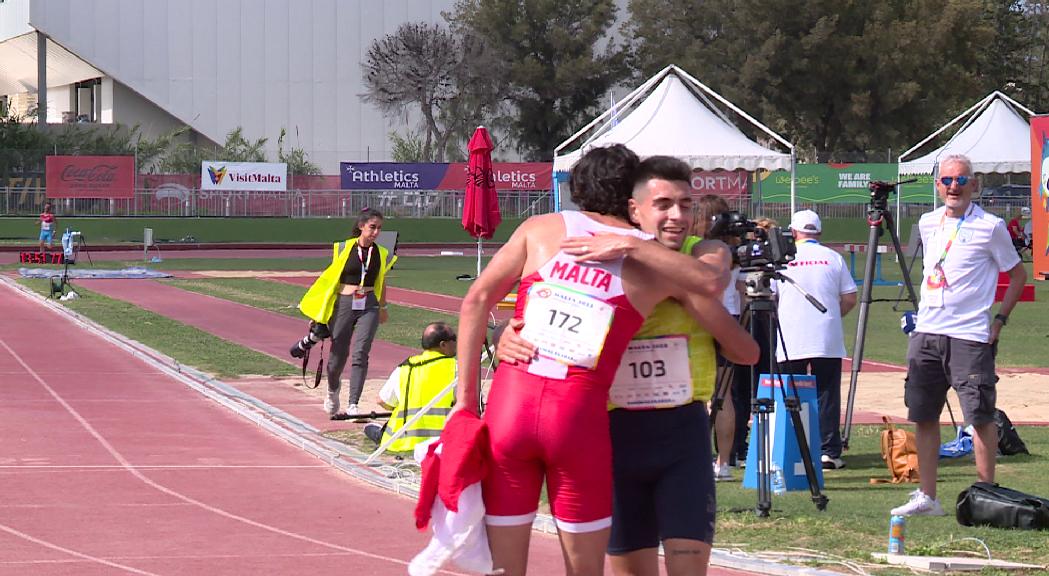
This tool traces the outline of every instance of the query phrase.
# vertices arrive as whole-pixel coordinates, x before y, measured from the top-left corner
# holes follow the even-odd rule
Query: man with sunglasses
[[[913,492],[908,503],[891,510],[892,515],[945,515],[936,494],[937,466],[941,440],[939,420],[949,386],[956,390],[965,420],[975,428],[974,449],[979,481],[994,482],[997,436],[994,419],[996,396],[995,352],[1000,333],[1019,297],[1026,279],[1026,272],[1013,246],[1004,221],[986,212],[971,201],[977,187],[970,159],[963,155],[950,155],[940,162],[936,188],[944,206],[920,217],[919,228],[924,249],[921,294],[916,329],[910,334],[908,349],[908,373],[905,385],[905,403],[908,408],[908,419],[915,423],[920,475],[920,489]],[[1009,285],[997,313],[990,317],[999,271],[1008,273]]]

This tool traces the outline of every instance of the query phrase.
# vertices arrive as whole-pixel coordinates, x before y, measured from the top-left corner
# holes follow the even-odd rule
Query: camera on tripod
[[[777,270],[785,268],[787,264],[795,259],[796,248],[793,236],[790,231],[774,226],[767,229],[748,219],[746,215],[736,211],[722,213],[714,217],[709,233],[710,237],[734,236],[740,238],[740,244],[736,246],[733,255],[734,262],[739,264],[743,273],[763,270]]]
[[[311,322],[308,334],[292,346],[290,350],[290,355],[295,358],[303,358],[315,344],[332,336],[329,328],[326,324],[315,322]]]
[[[869,183],[870,195],[870,204],[873,209],[884,211],[888,209],[888,199],[890,195],[896,191],[897,184],[880,181],[872,181]]]

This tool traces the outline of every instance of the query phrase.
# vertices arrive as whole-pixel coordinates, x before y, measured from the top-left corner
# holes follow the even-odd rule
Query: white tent
[[[1030,133],[1029,118],[1033,112],[1000,92],[995,91],[907,151],[899,157],[899,171],[901,175],[933,173],[939,159],[952,154],[964,154],[971,159],[975,173],[1021,173],[1030,171]],[[903,160],[962,119],[968,119],[945,145],[913,160]]]
[[[617,143],[626,145],[640,156],[667,155],[682,159],[695,169],[754,170],[790,170],[794,176],[794,148],[790,143],[676,66],[672,65],[662,70],[555,149],[554,172],[566,172],[588,149]],[[729,109],[790,151],[786,153],[767,148],[747,137],[725,114],[721,108]],[[794,212],[794,189],[791,185],[791,211]]]

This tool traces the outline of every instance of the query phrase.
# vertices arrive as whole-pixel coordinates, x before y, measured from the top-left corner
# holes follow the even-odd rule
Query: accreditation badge
[[[524,313],[524,326],[520,333],[521,337],[534,345],[540,357],[546,357],[564,365],[593,369],[597,364],[613,319],[614,307],[610,304],[586,294],[553,283],[539,282],[530,287]]]
[[[670,408],[683,405],[693,401],[693,391],[688,352],[688,338],[682,334],[655,338],[637,339],[631,341],[622,359],[609,394],[610,401],[619,408],[636,409]]]
[[[351,303],[351,310],[361,311],[366,309],[367,299],[367,294],[359,292],[354,292]]]

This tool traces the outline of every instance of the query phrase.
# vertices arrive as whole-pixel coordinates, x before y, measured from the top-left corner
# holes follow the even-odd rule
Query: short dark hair
[[[591,149],[572,167],[570,174],[571,200],[582,210],[618,217],[629,222],[628,201],[632,194],[635,172],[641,162],[639,157],[622,143],[610,146]]]
[[[668,156],[651,156],[642,161],[635,172],[634,181],[634,188],[644,184],[649,180],[656,179],[685,182],[691,184],[692,169],[689,165],[680,159]]]
[[[356,221],[354,228],[351,232],[351,238],[356,238],[360,236],[361,232],[361,227],[369,221],[375,218],[379,219],[380,221],[384,220],[383,214],[377,210],[369,208],[365,208],[359,215]]]
[[[707,237],[709,230],[714,218],[720,214],[730,211],[729,205],[725,199],[718,195],[714,194],[707,194],[697,198],[698,215],[695,225],[696,229],[695,232],[697,236]]]
[[[425,350],[436,350],[442,342],[456,340],[456,335],[451,326],[444,322],[434,322],[427,325],[424,329],[421,339],[421,347]]]

